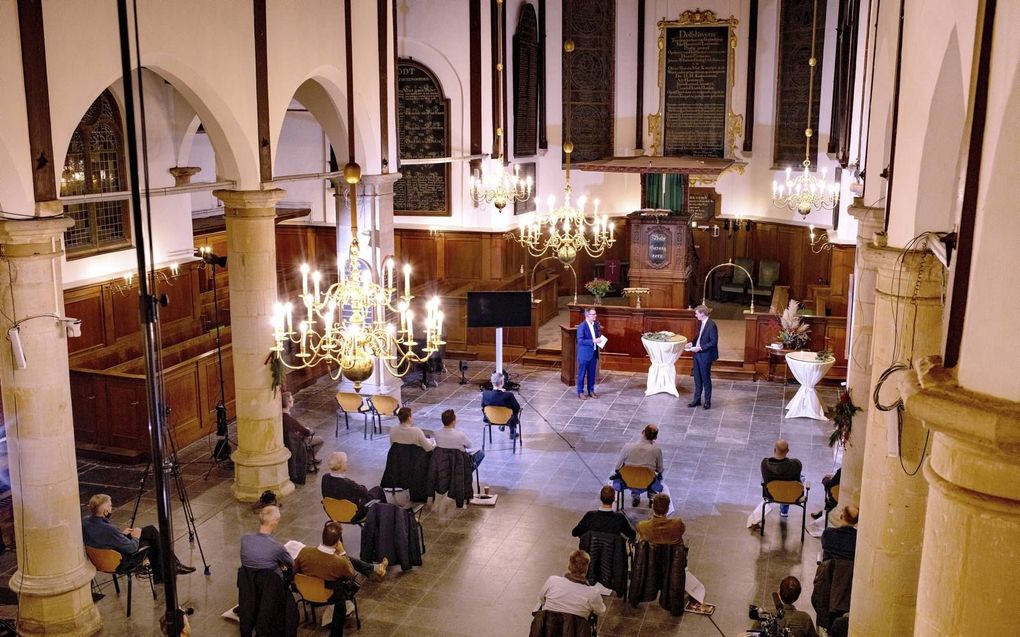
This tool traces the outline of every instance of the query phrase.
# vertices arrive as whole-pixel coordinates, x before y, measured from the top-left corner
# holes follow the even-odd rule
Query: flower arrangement
[[[608,294],[613,288],[612,284],[607,280],[600,278],[595,278],[585,284],[585,287],[595,298],[600,299]]]
[[[809,336],[810,326],[801,322],[801,319],[797,313],[800,305],[797,301],[791,299],[787,308],[783,312],[780,317],[781,329],[777,336],[783,343],[784,348],[795,350],[801,349],[806,346],[809,340]]]
[[[827,416],[833,420],[834,430],[830,436],[827,444],[832,448],[836,443],[845,446],[851,433],[852,419],[855,413],[862,410],[852,402],[849,390],[840,390],[838,396],[837,403],[832,407],[827,410]]]
[[[642,338],[649,341],[660,342],[678,342],[684,338],[669,331],[660,331],[658,332],[648,332],[643,334]]]

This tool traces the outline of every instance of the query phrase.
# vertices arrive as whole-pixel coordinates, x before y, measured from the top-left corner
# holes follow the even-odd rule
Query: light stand
[[[159,375],[154,345],[158,318],[157,301],[150,293],[146,274],[147,270],[140,184],[134,177],[131,181],[131,208],[139,284],[139,302],[140,322],[144,345],[145,376],[150,437],[151,461],[156,468],[154,476],[157,516],[160,538],[160,551],[167,559],[161,559],[168,637],[179,637],[184,622],[177,613],[176,565],[171,557],[173,535],[168,485],[163,474],[168,470],[163,461],[163,436],[164,422],[157,380]],[[139,154],[135,113],[135,97],[130,56],[131,46],[128,27],[128,10],[126,0],[117,0],[117,13],[122,79],[124,87],[125,134],[127,145],[128,175],[139,176]]]
[[[232,451],[228,437],[228,419],[225,401],[225,385],[223,369],[223,363],[218,300],[218,290],[216,282],[216,267],[226,267],[228,257],[217,255],[207,248],[201,248],[195,250],[195,255],[211,266],[211,274],[214,304],[213,317],[214,315],[215,340],[218,362],[218,377],[220,388],[220,399],[216,407],[216,435],[220,437],[214,448],[212,456],[214,463],[206,474],[206,479],[213,467],[220,463],[229,463]]]

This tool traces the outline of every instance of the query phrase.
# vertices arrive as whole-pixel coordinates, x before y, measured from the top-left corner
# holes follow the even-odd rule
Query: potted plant
[[[827,444],[832,447],[837,443],[845,447],[851,433],[852,423],[852,419],[855,413],[862,410],[852,402],[849,390],[843,390],[841,389],[838,394],[838,399],[836,404],[828,410],[828,415],[833,421],[834,430],[830,436]]]
[[[810,325],[802,322],[800,317],[797,313],[800,305],[797,301],[791,299],[787,308],[783,312],[780,317],[781,330],[778,334],[778,338],[782,341],[784,349],[793,350],[798,350],[806,347],[809,340]]]
[[[585,288],[595,297],[595,305],[600,305],[602,298],[608,294],[613,289],[611,283],[607,280],[600,278],[596,278],[585,284]]]

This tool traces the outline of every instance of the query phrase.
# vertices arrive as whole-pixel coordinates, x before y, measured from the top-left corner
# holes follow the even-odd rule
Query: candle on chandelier
[[[293,331],[293,307],[292,303],[288,302],[284,305],[284,309],[286,313],[286,329],[289,334]]]
[[[302,294],[307,296],[308,290],[308,275],[310,270],[307,263],[303,263],[300,267],[300,271],[302,276]]]
[[[609,226],[610,237],[610,241],[614,241],[615,240],[614,236],[615,228],[615,222],[611,222]]]
[[[299,325],[300,337],[300,347],[303,354],[306,349],[306,344],[308,328],[308,324],[306,321],[302,321]]]
[[[314,294],[314,300],[318,301],[320,294],[320,288],[321,274],[317,269],[312,275]]]
[[[411,268],[410,264],[405,263],[403,267],[404,281],[404,296],[410,298],[410,280]]]
[[[597,218],[598,215],[600,202],[598,198],[594,198],[593,201],[594,210],[594,214]]]
[[[413,327],[413,314],[412,309],[408,308],[405,313],[405,317],[407,337],[407,342],[413,342],[413,335],[412,331]]]
[[[387,289],[393,289],[394,260],[392,256],[386,259],[387,279]]]

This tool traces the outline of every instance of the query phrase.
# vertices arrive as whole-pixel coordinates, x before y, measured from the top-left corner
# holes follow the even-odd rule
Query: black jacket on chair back
[[[436,448],[432,452],[427,490],[429,496],[439,493],[445,494],[456,502],[456,507],[460,508],[473,497],[472,477],[474,470],[473,462],[470,456],[465,451],[458,449]]]
[[[237,573],[238,598],[239,602],[237,612],[240,624],[240,636],[245,637],[296,637],[298,624],[298,611],[295,599],[289,591],[287,582],[279,569],[255,569],[240,567]]]
[[[432,452],[427,452],[417,445],[393,443],[388,453],[386,465],[380,486],[384,488],[408,489],[410,493],[410,499],[414,502],[426,502],[429,496],[428,490],[428,483],[429,465]]]
[[[597,582],[616,593],[619,598],[625,598],[627,587],[628,561],[625,539],[620,534],[591,531],[581,537],[579,543],[579,549],[588,552],[591,558],[588,574],[588,582],[593,585]]]

